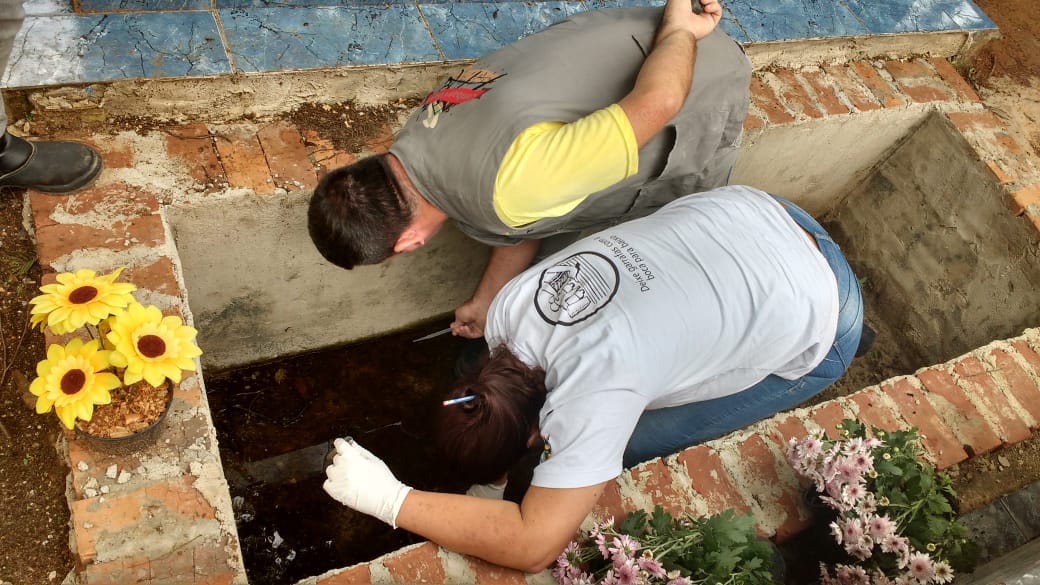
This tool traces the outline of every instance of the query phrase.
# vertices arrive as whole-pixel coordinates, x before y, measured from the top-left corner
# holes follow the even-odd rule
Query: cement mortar
[[[363,104],[378,104],[397,99],[424,95],[444,78],[473,62],[468,60],[404,65],[379,65],[265,73],[249,73],[204,77],[125,80],[55,88],[11,88],[7,90],[14,120],[24,116],[23,108],[30,108],[35,119],[75,116],[85,123],[99,123],[110,117],[137,117],[162,122],[215,122],[251,116],[263,119],[293,109],[302,104],[336,103],[353,100]],[[998,36],[996,30],[983,30],[840,37],[745,43],[745,49],[755,69],[790,67],[873,59],[905,58],[911,55],[931,56],[966,60],[985,42]]]
[[[316,251],[306,230],[306,209],[310,194],[298,191],[276,199],[259,199],[254,196],[197,200],[169,206],[166,211],[177,243],[191,305],[206,367],[218,370],[370,338],[410,327],[436,316],[448,314],[469,297],[486,262],[489,249],[468,239],[450,225],[418,252],[400,256],[376,266],[362,266],[349,271],[332,266]]]
[[[1040,321],[1040,306],[1036,301],[1036,291],[1040,286],[1040,264],[1036,247],[1026,243],[1036,241],[1035,229],[1027,222],[1009,213],[1003,190],[956,129],[939,114],[929,117],[885,162],[845,199],[845,204],[826,218],[857,274],[866,278],[880,300],[880,313],[893,332],[900,336],[905,351],[915,353],[919,364],[940,363],[997,339],[1007,338]]]

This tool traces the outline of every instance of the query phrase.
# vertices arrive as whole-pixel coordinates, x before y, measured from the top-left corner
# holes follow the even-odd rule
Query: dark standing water
[[[325,459],[334,438],[349,435],[386,462],[400,480],[416,488],[458,492],[466,488],[440,471],[432,445],[432,415],[453,381],[453,366],[464,341],[446,335],[413,344],[412,339],[443,327],[444,320],[420,328],[366,342],[228,372],[206,373],[207,391],[220,444],[220,452],[230,487],[248,578],[252,585],[287,585],[325,571],[364,562],[421,539],[342,506],[323,491]]]

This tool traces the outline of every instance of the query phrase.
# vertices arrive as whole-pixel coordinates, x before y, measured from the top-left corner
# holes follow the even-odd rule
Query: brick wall
[[[839,420],[852,416],[886,429],[920,427],[931,461],[940,469],[1031,436],[1040,421],[1040,330],[1031,328],[1020,337],[993,342],[955,360],[888,381],[816,407],[780,415],[723,438],[626,471],[604,494],[593,516],[604,517],[661,504],[670,510],[710,514],[732,507],[754,514],[761,532],[782,540],[805,528],[810,518],[799,502],[801,488],[782,457],[786,440],[816,428],[832,431]],[[386,149],[386,136],[376,137],[360,153],[341,153],[313,133],[304,133],[284,122],[224,125],[193,124],[140,134],[88,137],[103,153],[107,168],[96,186],[68,197],[29,194],[41,266],[54,273],[89,266],[103,271],[127,265],[126,277],[140,287],[139,297],[190,319],[179,264],[161,206],[179,189],[211,194],[227,190],[249,190],[259,196],[312,189],[321,174],[365,154]],[[245,580],[232,512],[203,387],[199,376],[187,376],[176,392],[173,410],[156,442],[127,454],[103,452],[70,433],[63,440],[71,470],[68,497],[72,513],[71,540],[79,583],[243,584]],[[751,112],[744,125],[748,136],[784,125],[808,125],[825,118],[908,108],[927,108],[940,112],[963,134],[1006,194],[1009,211],[1040,228],[1040,179],[1032,157],[944,59],[916,59],[907,61],[859,62],[802,69],[759,71],[753,80]],[[440,549],[429,543],[410,547],[371,562],[305,580],[309,584],[459,582],[489,584],[517,584],[549,581],[547,574],[523,575]]]

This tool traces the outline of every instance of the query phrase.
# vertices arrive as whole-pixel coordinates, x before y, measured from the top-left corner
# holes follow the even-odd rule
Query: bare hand
[[[471,339],[478,339],[483,336],[487,313],[489,307],[489,303],[485,303],[471,299],[456,309],[455,314],[456,319],[451,324],[452,334]]]
[[[715,29],[722,16],[722,8],[717,0],[668,0],[666,4],[663,18],[658,33],[659,39],[676,30],[684,30],[694,34],[695,38],[700,39],[707,35]],[[700,13],[695,13],[692,7],[691,2],[700,4],[701,9]]]

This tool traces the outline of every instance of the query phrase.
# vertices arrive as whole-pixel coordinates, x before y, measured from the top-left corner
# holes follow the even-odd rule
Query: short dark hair
[[[352,164],[331,171],[321,179],[311,198],[308,211],[308,230],[313,243],[321,254],[330,262],[345,269],[352,269],[355,265],[376,264],[393,255],[395,242],[414,218],[414,206],[398,186],[388,165],[387,153],[364,158]]]
[[[490,483],[498,481],[524,456],[528,449],[527,443],[533,429],[538,428],[540,411],[546,399],[545,372],[539,368],[533,368],[520,361],[505,345],[495,347],[483,368],[468,379],[463,380],[448,394],[448,398],[457,398],[472,394],[476,396],[474,400],[440,408],[436,418],[435,433],[436,446],[444,463],[458,479],[471,483]]]

